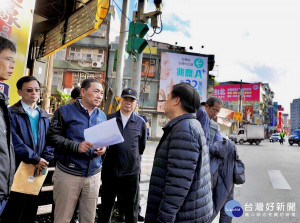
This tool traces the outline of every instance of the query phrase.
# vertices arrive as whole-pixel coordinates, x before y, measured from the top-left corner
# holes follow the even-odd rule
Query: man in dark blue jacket
[[[11,120],[11,126],[12,138],[16,155],[16,166],[18,167],[21,161],[25,163],[35,165],[37,171],[37,175],[41,175],[43,171],[48,165],[53,158],[53,148],[46,145],[45,137],[49,124],[48,114],[43,110],[39,108],[36,104],[40,97],[40,83],[34,76],[27,76],[20,78],[17,82],[18,93],[22,98],[21,100],[9,108]],[[38,206],[38,196],[25,194],[16,192],[11,192],[10,198],[4,211],[3,216],[3,222],[16,223],[28,222],[29,223],[34,222]]]
[[[122,91],[120,103],[121,103],[120,110],[107,116],[108,119],[116,118],[119,129],[124,138],[124,142],[110,146],[108,150],[103,163],[102,176],[102,194],[101,198],[103,209],[98,222],[109,223],[115,200],[117,194],[120,194],[124,200],[123,206],[125,214],[125,222],[130,223],[134,223],[138,221],[138,205],[139,179],[141,156],[144,151],[146,143],[146,126],[144,120],[132,111],[136,108],[137,98],[137,94],[135,90],[127,88]]]
[[[105,153],[106,147],[95,148],[91,142],[85,141],[84,133],[84,129],[91,127],[106,120],[105,114],[98,108],[103,98],[103,88],[100,82],[96,79],[87,79],[82,82],[81,89],[81,98],[78,98],[75,103],[72,103],[59,107],[55,113],[50,125],[47,135],[47,142],[55,148],[55,153],[57,161],[56,168],[52,178],[54,185],[53,192],[53,196],[55,204],[54,217],[54,223],[63,223],[71,221],[77,202],[79,201],[79,221],[86,223],[94,223],[98,194],[101,182],[100,175],[102,160],[101,156]]]

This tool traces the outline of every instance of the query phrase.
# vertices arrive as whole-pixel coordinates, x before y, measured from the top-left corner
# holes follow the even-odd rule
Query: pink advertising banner
[[[218,85],[214,86],[214,90],[212,96],[218,97],[224,101],[236,101],[240,98],[239,97],[240,84],[236,84],[234,85]],[[259,101],[260,99],[260,85],[261,84],[258,83],[254,84],[243,84],[242,87],[243,97],[242,95],[242,100],[247,101]]]

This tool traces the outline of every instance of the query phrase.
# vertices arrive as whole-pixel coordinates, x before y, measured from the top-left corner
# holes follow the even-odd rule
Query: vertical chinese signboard
[[[18,79],[24,75],[26,66],[30,39],[31,30],[33,18],[33,12],[35,4],[35,0],[2,0],[0,6],[0,35],[13,40],[17,46],[17,51],[15,59],[15,67],[14,72],[11,78],[5,83],[9,84],[10,88],[9,92],[10,104],[13,104],[19,100],[19,97],[17,93],[16,83]]]
[[[172,88],[173,85],[183,82],[187,82],[191,84],[196,90],[199,94],[202,101],[206,101],[207,97],[207,71],[208,61],[207,57],[202,57],[193,55],[181,54],[162,52],[161,55],[160,78],[159,99],[157,109],[157,111],[162,112],[164,111],[164,107],[167,96]]]
[[[253,106],[245,106],[245,118],[247,121],[251,121],[253,118]]]
[[[274,109],[275,108],[271,107],[269,109],[269,116],[270,122],[270,126],[274,126]]]

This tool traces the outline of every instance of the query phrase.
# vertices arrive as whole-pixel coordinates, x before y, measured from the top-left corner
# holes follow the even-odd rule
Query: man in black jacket
[[[133,112],[137,102],[137,94],[135,90],[127,88],[122,91],[120,103],[121,103],[120,110],[107,116],[108,119],[116,118],[119,129],[124,138],[124,142],[110,146],[105,157],[102,168],[102,194],[101,198],[103,210],[100,213],[99,222],[105,223],[110,222],[111,215],[117,193],[120,194],[125,201],[121,203],[124,205],[125,218],[125,222],[130,223],[134,223],[138,221],[138,205],[139,179],[141,156],[144,151],[146,143],[146,126],[144,120],[139,116]]]
[[[0,217],[1,215],[6,203],[12,183],[15,170],[15,155],[11,138],[10,123],[7,106],[8,104],[8,100],[7,96],[0,91],[0,154],[1,152],[0,161]],[[16,48],[13,42],[5,38],[0,36],[0,81],[8,80],[12,74],[15,66],[14,63],[14,59],[16,51]]]
[[[209,223],[213,212],[210,166],[209,165],[209,153],[204,134],[201,124],[197,121],[195,112],[197,111],[200,105],[200,97],[196,90],[188,83],[181,83],[173,86],[170,94],[168,95],[165,106],[165,114],[170,120],[163,129],[164,133],[156,150],[150,181],[145,222],[149,223],[166,222],[186,222]]]

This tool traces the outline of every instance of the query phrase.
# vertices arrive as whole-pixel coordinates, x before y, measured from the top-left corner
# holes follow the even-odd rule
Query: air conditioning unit
[[[93,61],[92,63],[92,67],[97,68],[101,68],[103,66],[103,62],[101,61]]]

